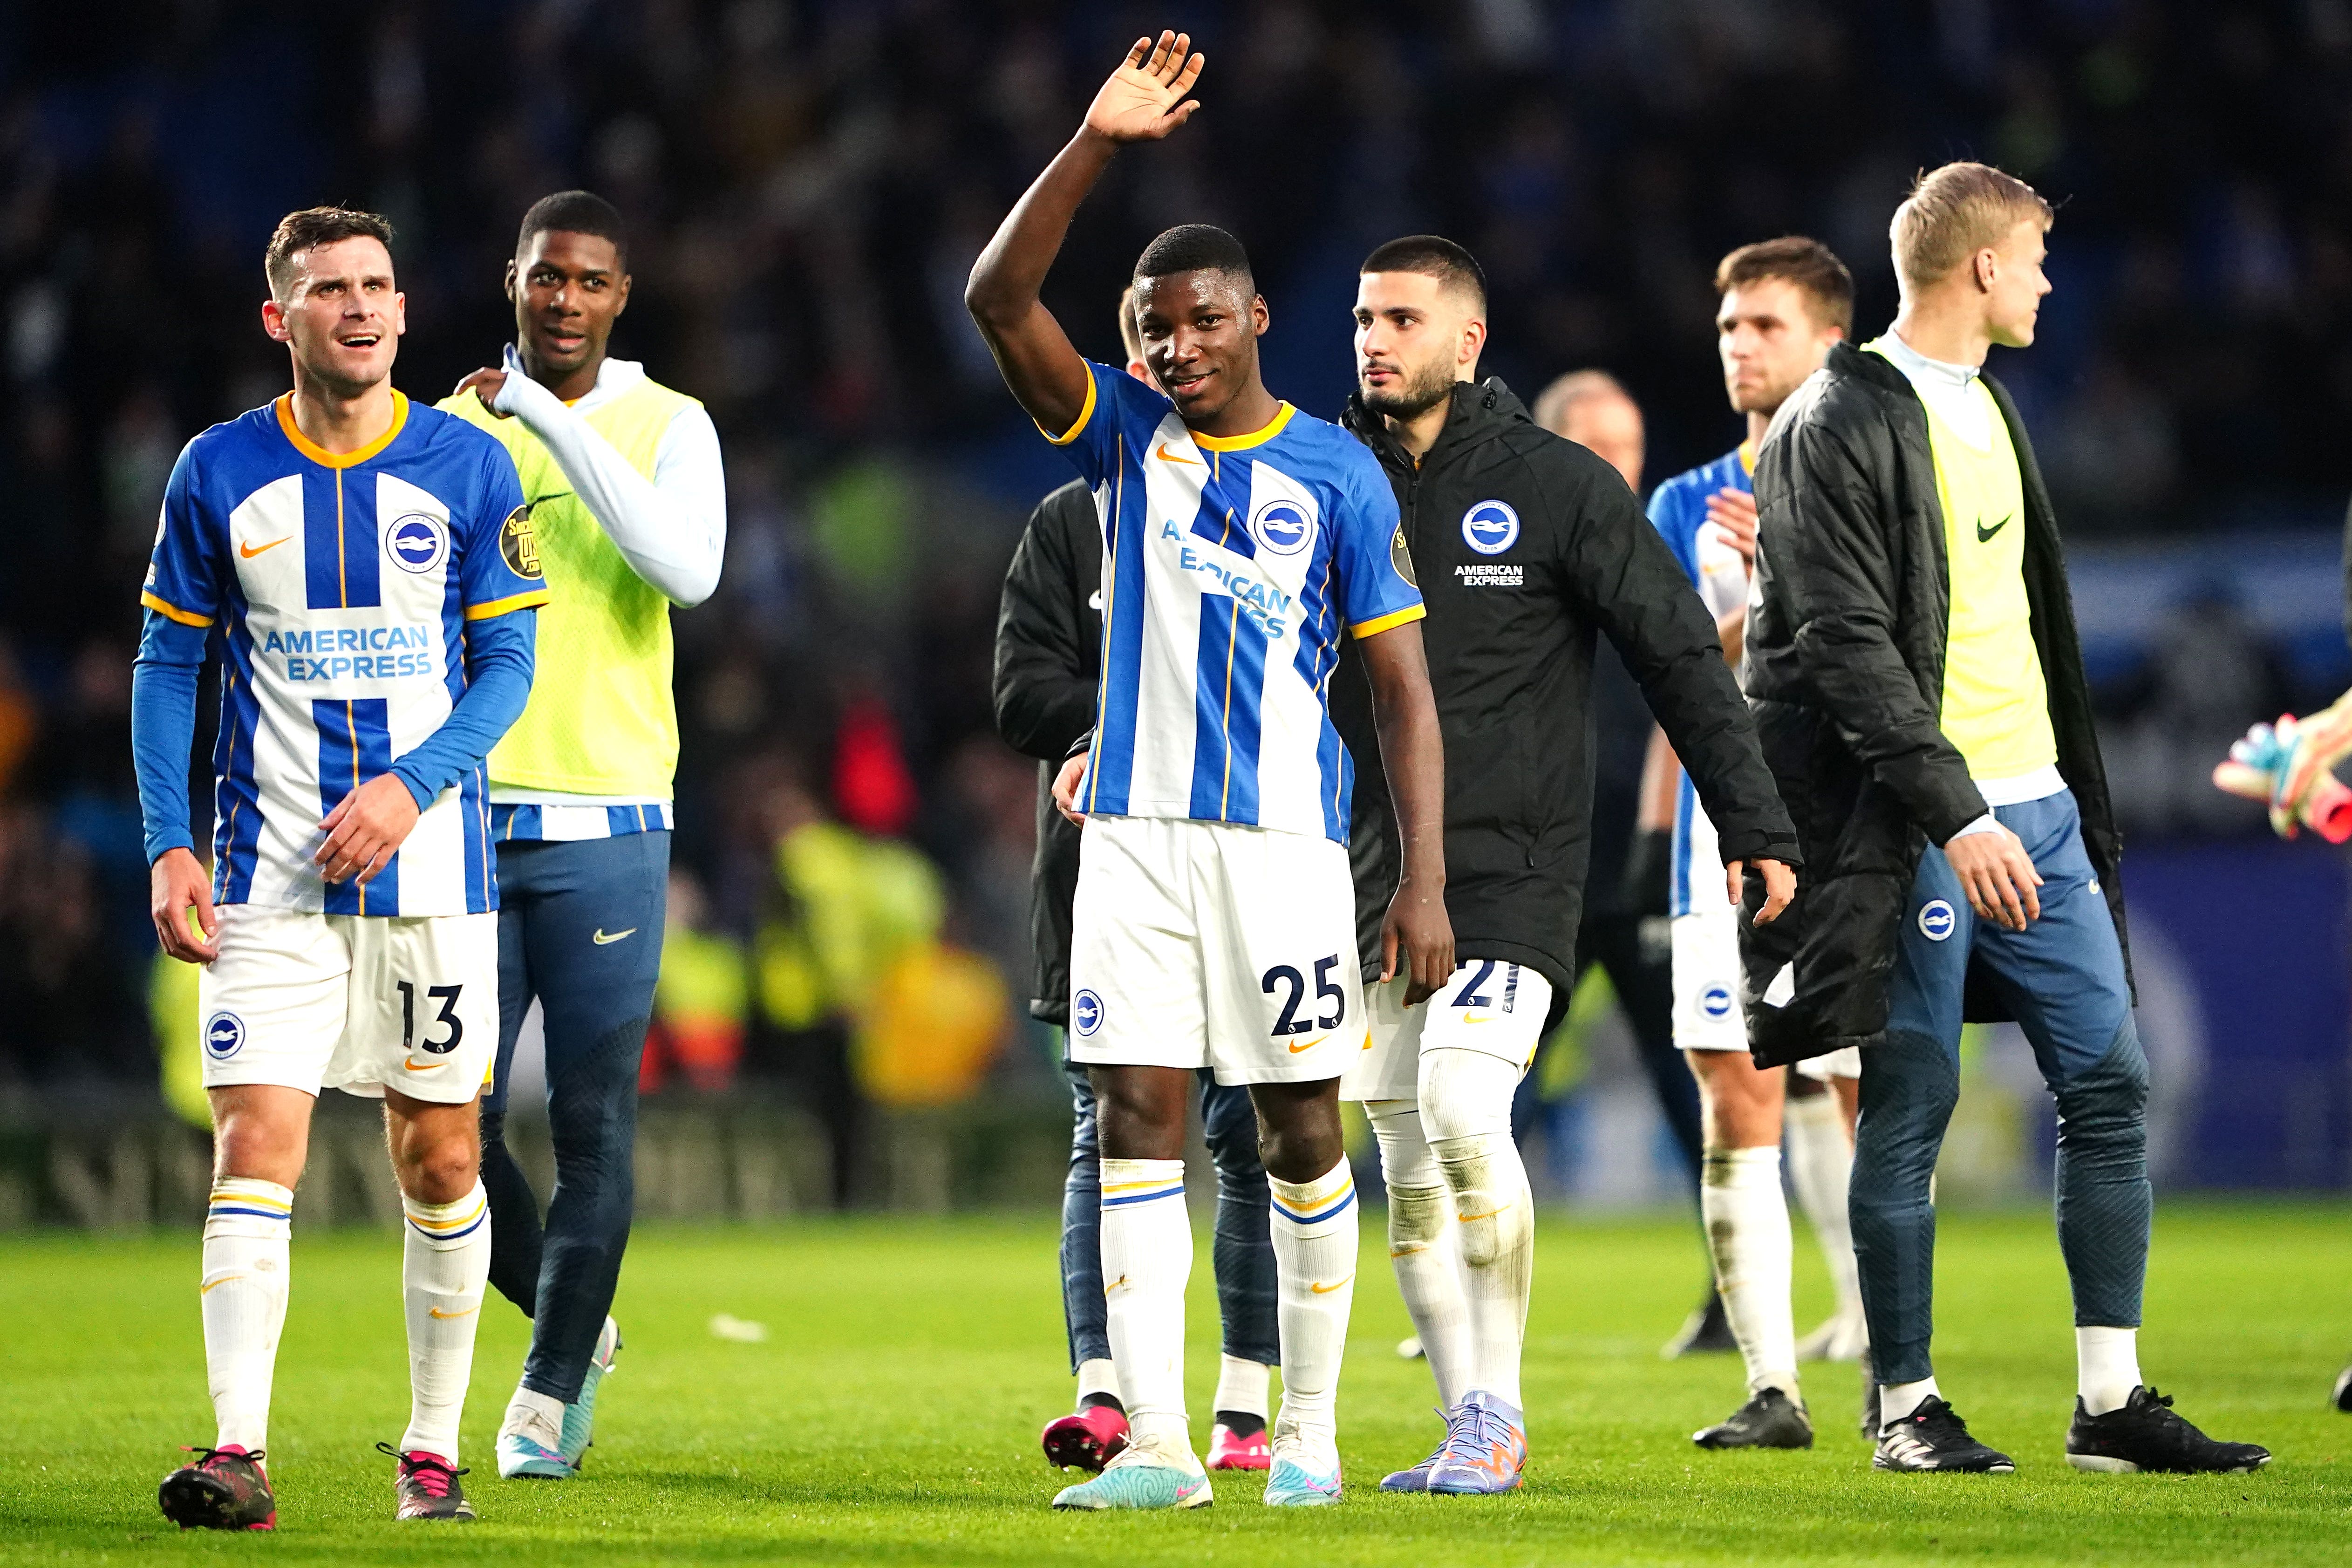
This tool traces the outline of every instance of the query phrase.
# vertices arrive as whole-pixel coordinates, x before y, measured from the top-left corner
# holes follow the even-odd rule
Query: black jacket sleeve
[[[1043,761],[1058,763],[1095,721],[1098,684],[1085,625],[1085,601],[1090,586],[1078,579],[1073,528],[1097,526],[1093,502],[1081,485],[1073,484],[1048,497],[1033,511],[1009,567],[1002,596],[994,654],[992,693],[997,731],[1013,748]]]
[[[1727,662],[1715,627],[1670,550],[1644,518],[1636,497],[1598,458],[1561,442],[1538,470],[1548,500],[1566,527],[1562,555],[1570,593],[1585,615],[1613,643],[1688,773],[1718,835],[1723,860],[1772,858],[1794,865],[1802,863],[1795,831],[1760,753],[1751,714]]]
[[[1938,715],[1895,643],[1898,571],[1889,548],[1889,508],[1847,438],[1812,411],[1791,424],[1759,463],[1756,482],[1760,521],[1759,570],[1771,575],[1789,611],[1800,678],[1856,759],[1897,796],[1931,841],[1939,845],[1988,810],[1958,752],[1940,731]],[[1891,434],[1864,430],[1857,438],[1892,440]]]

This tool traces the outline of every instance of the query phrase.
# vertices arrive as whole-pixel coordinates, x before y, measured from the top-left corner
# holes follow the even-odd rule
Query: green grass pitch
[[[2326,1407],[2326,1386],[2352,1344],[2341,1206],[2168,1205],[2160,1211],[2143,1355],[2149,1375],[2209,1431],[2271,1445],[2278,1461],[2258,1476],[2201,1479],[2079,1476],[2060,1457],[2073,1381],[2065,1288],[2046,1215],[1948,1215],[1941,1235],[1939,1375],[1977,1432],[2020,1460],[2011,1478],[1874,1475],[1853,1424],[1855,1376],[1847,1365],[1809,1369],[1821,1441],[1810,1454],[1702,1454],[1687,1435],[1737,1404],[1741,1381],[1733,1357],[1661,1362],[1656,1352],[1697,1289],[1701,1255],[1687,1225],[1549,1217],[1542,1227],[1526,1380],[1535,1452],[1527,1489],[1504,1500],[1381,1497],[1379,1476],[1421,1457],[1436,1433],[1425,1369],[1390,1352],[1408,1325],[1369,1226],[1340,1414],[1349,1497],[1333,1510],[1265,1510],[1256,1478],[1217,1478],[1217,1506],[1188,1515],[1057,1516],[1034,1434],[1067,1400],[1050,1216],[813,1223],[772,1229],[644,1228],[632,1247],[618,1309],[627,1342],[582,1481],[499,1482],[488,1450],[526,1340],[521,1318],[492,1295],[465,1426],[478,1526],[394,1525],[387,1462],[370,1445],[398,1436],[407,1409],[393,1235],[299,1235],[271,1447],[281,1518],[276,1537],[179,1536],[154,1511],[153,1487],[181,1445],[211,1436],[195,1303],[196,1237],[50,1236],[0,1243],[0,1299],[10,1331],[0,1356],[0,1562],[253,1561],[310,1563],[858,1563],[1330,1564],[1843,1563],[1897,1559],[2061,1563],[2352,1563],[2352,1420]],[[1194,1275],[1189,1381],[1202,1443],[1216,1355],[1206,1237]],[[1801,1236],[1801,1329],[1826,1307],[1818,1265]],[[708,1325],[720,1312],[769,1326],[763,1344],[717,1339]]]

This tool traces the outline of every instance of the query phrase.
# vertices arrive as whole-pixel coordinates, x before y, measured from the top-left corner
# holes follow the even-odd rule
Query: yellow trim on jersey
[[[1297,410],[1286,401],[1280,403],[1274,417],[1259,430],[1242,436],[1220,437],[1205,435],[1196,431],[1189,432],[1196,447],[1213,452],[1246,449],[1270,441],[1281,432]]]
[[[144,607],[153,610],[177,623],[199,628],[211,626],[214,623],[212,617],[184,610],[171,605],[150,591],[142,591],[140,601]]]
[[[1743,439],[1736,450],[1743,473],[1752,478],[1756,469],[1758,451],[1756,444],[1752,439]]]
[[[1075,421],[1065,433],[1056,437],[1039,424],[1040,433],[1054,445],[1066,446],[1076,440],[1085,428],[1095,411],[1098,395],[1097,379],[1090,364],[1087,369],[1087,388],[1081,409]]]
[[[1417,604],[1382,616],[1351,626],[1348,628],[1350,635],[1360,640],[1424,617],[1426,614],[1425,605]]]
[[[394,413],[390,426],[380,437],[367,446],[348,453],[331,453],[302,435],[291,414],[291,394],[281,395],[275,405],[279,428],[301,456],[330,468],[344,468],[357,466],[382,453],[395,439],[404,426],[409,405],[404,395],[395,389],[393,393]]]
[[[468,621],[488,619],[522,609],[539,607],[551,601],[550,590],[542,588],[500,599],[467,606],[463,617]]]

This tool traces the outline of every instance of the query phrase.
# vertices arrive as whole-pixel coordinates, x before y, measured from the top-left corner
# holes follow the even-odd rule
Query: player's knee
[[[2086,1146],[2142,1147],[2145,1142],[2145,1112],[2149,1087],[2148,1066],[2132,1021],[2126,1016],[2107,1050],[2094,1068],[2067,1080],[2056,1092],[2061,1147],[2075,1151]]]
[[[1391,1191],[1441,1188],[1444,1182],[1424,1139],[1418,1103],[1411,1099],[1366,1102],[1364,1109],[1379,1148],[1384,1182]]]
[[[1513,1063],[1482,1052],[1448,1048],[1425,1050],[1421,1065],[1420,1108],[1423,1133],[1431,1142],[1509,1133],[1511,1103],[1521,1073]]]
[[[1441,1182],[1433,1185],[1406,1186],[1391,1182],[1386,1185],[1389,1201],[1388,1235],[1392,1256],[1421,1251],[1441,1240],[1451,1205],[1451,1191]]]

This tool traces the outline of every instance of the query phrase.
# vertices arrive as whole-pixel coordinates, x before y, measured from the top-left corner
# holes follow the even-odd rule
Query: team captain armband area
[[[1398,505],[1374,458],[1347,432],[1284,404],[1261,430],[1219,437],[1189,430],[1162,394],[1107,365],[1090,364],[1089,394],[1074,426],[1046,437],[1066,451],[1093,495],[1104,532],[1102,698],[1082,805],[1105,815],[1199,818],[1346,839],[1354,768],[1326,711],[1325,694],[1345,636],[1373,637],[1425,613],[1400,539]]]

